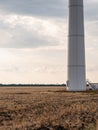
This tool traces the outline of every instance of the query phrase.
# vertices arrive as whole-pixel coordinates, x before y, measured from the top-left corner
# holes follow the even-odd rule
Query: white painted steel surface
[[[68,47],[68,83],[69,91],[82,91],[86,90],[86,86],[85,73],[85,53],[84,36],[84,24],[83,7],[83,0],[69,0],[69,30]]]

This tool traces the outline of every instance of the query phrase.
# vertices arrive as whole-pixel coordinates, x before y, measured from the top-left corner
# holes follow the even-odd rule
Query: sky
[[[68,37],[67,39],[68,33],[68,0],[0,0],[0,83],[30,83],[49,84],[66,83],[67,77],[67,57]],[[85,26],[85,30],[86,64],[86,78],[93,82],[98,82],[98,59],[97,61],[98,55],[98,0],[84,0],[84,8]]]

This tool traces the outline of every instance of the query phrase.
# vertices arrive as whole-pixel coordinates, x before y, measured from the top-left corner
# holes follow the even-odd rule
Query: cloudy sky
[[[65,83],[67,79],[67,50],[68,18],[68,0],[0,0],[0,82],[3,83]],[[85,16],[85,35],[86,57],[86,71],[87,79],[89,79],[93,82],[98,82],[98,59],[97,61],[98,55],[98,0],[84,0]]]

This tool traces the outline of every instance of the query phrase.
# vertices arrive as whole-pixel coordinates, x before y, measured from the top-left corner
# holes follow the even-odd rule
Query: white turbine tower
[[[68,46],[68,82],[67,82],[69,89],[69,91],[85,91],[86,89],[85,71],[85,53],[84,36],[84,22],[83,5],[83,0],[69,0],[69,29]]]

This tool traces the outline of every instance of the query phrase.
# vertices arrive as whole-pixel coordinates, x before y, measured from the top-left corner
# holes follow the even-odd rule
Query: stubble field
[[[20,88],[10,88],[3,87],[5,88],[0,88],[0,130],[97,130],[98,121],[98,91],[94,92],[65,92],[65,88],[63,87],[50,87],[52,88],[46,87],[48,88],[40,87],[36,88],[32,87],[32,88],[28,87],[28,88],[24,87]]]

